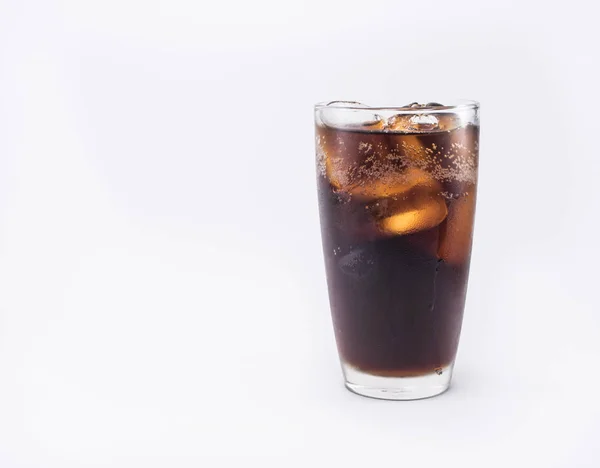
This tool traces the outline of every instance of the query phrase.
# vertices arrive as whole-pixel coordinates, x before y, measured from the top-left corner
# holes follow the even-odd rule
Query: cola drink
[[[359,394],[391,399],[412,399],[435,395],[448,388],[459,339],[468,281],[477,185],[479,125],[477,103],[454,106],[412,104],[401,108],[373,109],[354,103],[335,105],[316,107],[316,134],[318,189],[323,248],[331,309],[336,340],[348,387]]]

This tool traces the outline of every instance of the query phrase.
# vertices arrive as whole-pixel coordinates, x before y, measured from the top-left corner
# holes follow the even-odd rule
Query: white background
[[[0,468],[140,467],[255,466],[314,466],[322,460],[334,460],[337,466],[598,467],[600,459],[596,446],[600,436],[598,274],[598,147],[598,24],[592,2],[477,1],[210,1],[43,1],[0,1]],[[312,104],[320,100],[347,99],[387,105],[466,97],[482,101],[482,122],[479,203],[468,301],[453,388],[441,397],[417,402],[383,402],[357,397],[343,389],[328,309],[316,201]]]

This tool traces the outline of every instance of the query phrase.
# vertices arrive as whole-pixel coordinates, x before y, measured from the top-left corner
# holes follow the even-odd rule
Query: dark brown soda
[[[319,165],[318,186],[323,245],[331,309],[337,344],[342,359],[346,364],[371,374],[385,376],[416,376],[440,371],[454,361],[459,339],[468,280],[476,188],[479,128],[473,124],[446,131],[407,133],[362,129],[339,129],[317,125],[317,140]],[[415,227],[405,223],[391,232],[381,228],[390,217],[414,206],[428,206],[442,203],[442,221],[437,223],[433,209],[428,208],[414,214],[426,220],[416,222]],[[373,189],[378,184],[385,183],[387,174],[408,174],[411,169],[432,178],[422,186],[413,183],[406,191]]]

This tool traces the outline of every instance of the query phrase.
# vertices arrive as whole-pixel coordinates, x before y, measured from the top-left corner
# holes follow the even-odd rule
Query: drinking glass
[[[479,143],[479,103],[465,100],[454,104],[414,103],[399,107],[371,107],[355,102],[334,101],[315,105],[317,180],[323,248],[332,320],[346,387],[359,395],[392,400],[411,400],[438,395],[449,388],[460,335],[468,280],[476,199]]]

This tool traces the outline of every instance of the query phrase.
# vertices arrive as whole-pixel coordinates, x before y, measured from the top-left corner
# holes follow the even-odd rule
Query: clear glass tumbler
[[[460,335],[468,280],[475,211],[478,166],[479,104],[470,100],[452,105],[414,103],[403,107],[370,107],[354,102],[337,101],[315,105],[317,173],[322,239],[332,317],[338,349],[347,388],[360,395],[391,400],[411,400],[439,395],[449,387]]]

